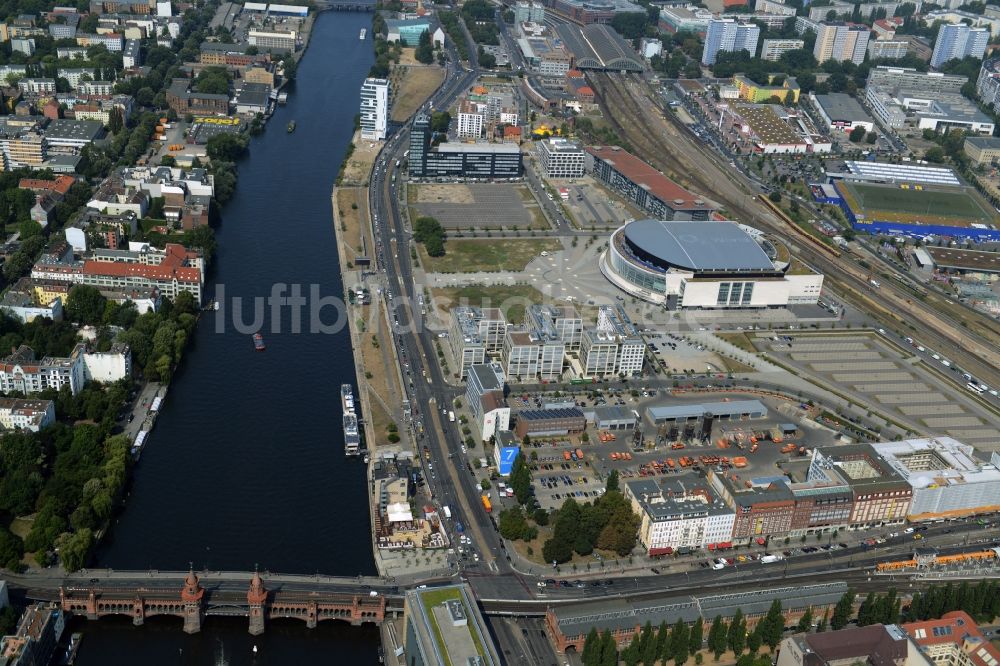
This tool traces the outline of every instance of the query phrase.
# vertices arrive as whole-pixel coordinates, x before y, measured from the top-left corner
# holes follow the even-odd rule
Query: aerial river
[[[373,60],[371,41],[357,38],[361,28],[370,28],[372,14],[327,12],[319,16],[287,106],[281,106],[240,166],[236,197],[224,208],[217,236],[219,248],[205,299],[225,294],[222,311],[205,315],[169,391],[160,418],[138,466],[127,505],[97,556],[97,567],[139,570],[213,569],[354,575],[374,573],[363,463],[343,457],[338,386],[355,378],[347,327],[336,333],[310,332],[309,305],[302,309],[301,333],[293,331],[291,310],[263,309],[266,351],[256,353],[248,332],[234,324],[236,299],[242,299],[242,320],[253,322],[253,298],[268,298],[276,282],[299,286],[308,301],[313,284],[321,297],[343,295],[331,214],[330,191],[351,134],[362,81]],[[128,618],[73,624],[85,632],[77,664],[307,664],[376,662],[377,629],[327,622],[310,631],[298,620],[270,624],[262,637],[249,636],[246,619],[207,618],[199,635],[186,636],[178,618],[156,618],[135,629]],[[335,307],[325,307],[320,313],[326,325],[338,317]],[[286,133],[286,123],[295,119],[296,132]]]

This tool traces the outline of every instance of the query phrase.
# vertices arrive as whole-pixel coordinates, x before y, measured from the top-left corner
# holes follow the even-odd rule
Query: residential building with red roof
[[[62,200],[76,181],[74,177],[66,175],[61,175],[52,180],[24,178],[20,180],[18,185],[19,189],[27,189],[39,194],[48,194],[58,200]]]
[[[1000,661],[1000,652],[981,632],[972,617],[963,611],[953,611],[943,615],[941,619],[914,622],[901,625],[926,656],[939,666],[996,666]]]

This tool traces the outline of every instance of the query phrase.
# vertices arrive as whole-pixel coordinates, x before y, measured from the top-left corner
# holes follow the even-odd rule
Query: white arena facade
[[[823,276],[790,257],[786,248],[752,227],[728,221],[665,221],[646,219],[631,222],[613,232],[607,249],[600,259],[601,272],[615,286],[633,296],[670,309],[758,309],[817,303],[822,289]]]

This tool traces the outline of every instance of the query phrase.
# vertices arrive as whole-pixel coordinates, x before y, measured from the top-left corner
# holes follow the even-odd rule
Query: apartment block
[[[946,62],[953,59],[961,59],[968,56],[979,59],[983,57],[990,38],[990,32],[988,28],[982,27],[972,27],[964,23],[955,23],[940,25],[930,63],[932,68],[939,68]]]
[[[828,60],[843,61],[850,61],[860,65],[864,60],[867,50],[870,32],[867,26],[840,22],[821,22],[818,26],[817,36],[814,48],[814,55],[818,62],[822,63]]]
[[[755,24],[739,22],[735,19],[713,19],[707,25],[704,49],[701,61],[703,65],[713,65],[716,61],[719,52],[734,52],[745,50],[749,52],[751,57],[755,55],[760,34],[760,27]]]
[[[496,363],[471,365],[466,372],[466,400],[471,411],[481,440],[486,442],[498,432],[510,430],[510,410],[504,398],[505,379],[502,367]]]
[[[36,432],[55,422],[55,413],[54,402],[50,400],[31,400],[11,398],[0,398],[0,426],[5,430],[24,430]]]
[[[780,59],[781,55],[789,51],[800,49],[804,48],[804,40],[798,39],[766,39],[762,41],[761,55],[761,59],[771,61],[776,61]]]
[[[536,378],[550,379],[559,377],[562,373],[566,345],[560,340],[554,339],[534,330],[508,330],[504,338],[501,357],[506,376],[521,381],[530,381]]]
[[[456,362],[460,363],[462,373],[465,374],[472,365],[486,363],[488,353],[497,353],[502,347],[507,324],[504,314],[497,308],[482,308],[462,306],[451,309],[451,324],[449,334],[449,340]]]
[[[526,318],[529,326],[541,331],[550,337],[562,341],[565,345],[567,350],[576,350],[580,348],[583,329],[583,322],[576,309],[571,306],[538,305],[534,304],[527,307]]]
[[[638,537],[650,556],[668,555],[681,548],[701,548],[716,547],[731,541],[736,513],[716,496],[705,480],[694,475],[633,480],[625,483],[624,495],[632,504],[632,508],[641,519]]]

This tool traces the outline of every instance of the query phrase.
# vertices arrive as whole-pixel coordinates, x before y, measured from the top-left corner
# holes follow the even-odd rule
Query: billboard
[[[520,451],[519,447],[498,447],[496,457],[497,468],[500,475],[506,477],[511,474],[514,461]]]

